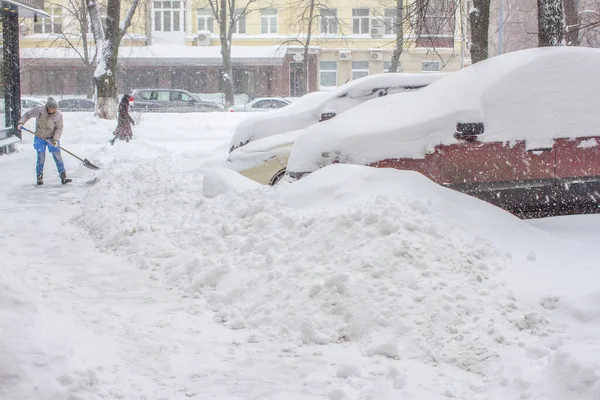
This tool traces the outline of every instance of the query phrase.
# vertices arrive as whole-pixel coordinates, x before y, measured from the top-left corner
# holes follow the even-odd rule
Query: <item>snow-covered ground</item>
[[[114,123],[96,120],[88,114],[66,114],[63,146],[103,167],[100,171],[87,170],[65,153],[64,157],[74,185],[61,187],[50,156],[47,161],[44,187],[34,186],[34,154],[29,136],[17,153],[0,159],[0,399],[358,399],[600,399],[600,274],[595,249],[600,237],[600,216],[578,216],[526,222],[472,198],[437,186],[416,173],[340,165],[329,166],[297,182],[272,188],[242,182],[236,190],[224,190],[235,181],[231,171],[212,171],[223,164],[234,125],[248,115],[222,113],[197,115],[142,115],[131,143],[108,144]]]

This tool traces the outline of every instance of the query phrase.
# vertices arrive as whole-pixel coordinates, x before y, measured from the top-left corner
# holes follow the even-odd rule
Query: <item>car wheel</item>
[[[270,186],[275,186],[283,177],[285,175],[286,169],[283,169],[279,171],[272,177],[270,182],[269,183]]]

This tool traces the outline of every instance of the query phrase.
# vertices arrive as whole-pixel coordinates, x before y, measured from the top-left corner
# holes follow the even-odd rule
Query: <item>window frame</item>
[[[63,18],[62,7],[50,7],[45,9],[46,13],[51,16],[48,18],[42,18],[38,19],[38,22],[34,22],[34,34],[63,34]],[[50,26],[50,32],[47,32],[46,26]],[[55,29],[58,25],[59,29]],[[60,22],[56,22],[57,19]]]
[[[353,34],[364,35],[370,34],[371,23],[370,18],[371,20],[370,9],[368,8],[352,8],[352,16]],[[366,15],[355,15],[362,11],[366,11]],[[364,28],[365,28],[364,23],[366,19],[366,32]]]
[[[152,32],[169,33],[185,33],[186,29],[186,9],[185,0],[152,0]],[[169,25],[169,30],[165,30],[165,23],[167,14],[168,13],[169,17],[168,21]],[[179,30],[174,29],[176,23],[176,19],[179,25]],[[173,7],[173,3],[178,3],[179,7],[177,8]],[[169,3],[169,7],[165,7],[165,3]],[[178,21],[175,15],[176,13],[178,16]],[[156,6],[160,3],[160,7]]]
[[[337,9],[333,8],[320,8],[320,34],[337,34],[339,29],[338,26]],[[323,15],[323,11],[331,14],[329,15]]]
[[[369,76],[369,69],[370,65],[369,61],[354,60],[351,65],[352,69],[351,72],[352,80],[359,79],[366,76]],[[366,64],[366,68],[355,68],[355,65],[358,65],[358,63],[366,63]],[[364,66],[365,64],[361,64]]]
[[[233,29],[233,33],[236,34],[246,34],[247,32],[246,19],[246,15],[241,16],[244,10],[242,9],[235,9],[234,12],[235,23]]]
[[[337,87],[337,75],[338,65],[337,61],[329,60],[322,60],[320,61],[319,62],[319,86],[321,87],[328,88],[332,88]],[[323,82],[323,74],[332,74],[334,79],[333,80],[334,84],[332,85],[324,85]],[[331,64],[335,66],[335,69],[330,69],[324,68],[322,67],[326,64],[324,63],[333,63]]]
[[[433,73],[442,71],[441,70],[441,62],[438,60],[423,60],[422,63],[422,72],[433,72]],[[433,70],[427,69],[425,69],[425,65],[428,64],[437,64],[437,69]]]
[[[278,10],[273,8],[269,8],[267,9],[262,9],[261,12],[260,18],[261,34],[278,34]],[[264,30],[266,26],[266,31]]]
[[[393,8],[385,8],[384,11],[383,21],[384,23],[384,35],[396,35],[398,31],[399,26],[397,20],[397,10]],[[390,13],[392,15],[386,15]]]
[[[204,8],[198,8],[196,11],[197,20],[196,18],[197,26],[197,31],[208,31],[211,33],[215,33],[214,24],[214,15],[211,9]],[[205,29],[200,29],[200,21],[203,20],[204,25]],[[210,23],[210,29],[209,26],[209,21]]]

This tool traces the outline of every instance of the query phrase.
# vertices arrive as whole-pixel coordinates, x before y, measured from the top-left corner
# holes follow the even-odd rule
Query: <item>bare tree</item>
[[[94,40],[89,40],[88,35],[89,29],[88,4],[86,0],[66,0],[66,2],[58,3],[45,3],[48,5],[61,9],[63,17],[61,21],[70,20],[69,25],[63,25],[59,31],[51,35],[55,38],[49,47],[59,46],[65,43],[68,47],[74,51],[78,58],[82,61],[86,76],[88,76],[89,86],[86,93],[88,98],[92,98],[94,93],[94,72],[97,62],[97,49]]]
[[[124,19],[121,23],[121,0],[107,0],[107,6],[106,29],[104,29],[101,19],[97,3],[93,0],[88,3],[88,12],[90,17],[92,30],[97,48],[99,52],[97,65],[95,70],[94,77],[97,92],[96,115],[104,119],[113,119],[116,117],[117,105],[117,82],[116,69],[117,65],[119,48],[122,40],[126,32],[130,25],[140,0],[133,0],[125,15]]]
[[[240,8],[237,8],[237,4],[236,0],[204,0],[206,5],[211,9],[216,23],[219,29],[219,34],[221,49],[223,72],[221,79],[223,80],[223,90],[225,97],[225,102],[228,107],[234,104],[234,92],[233,73],[231,53],[232,40],[236,25],[238,21],[246,17],[253,9],[257,4],[259,0],[246,0]]]
[[[537,0],[538,22],[538,47],[557,46],[562,45],[563,37],[563,0]]]
[[[328,35],[341,35],[341,29],[340,22],[337,17],[337,13],[335,9],[329,8],[325,1],[319,0],[291,0],[288,6],[290,10],[296,16],[290,23],[289,30],[296,33],[283,42],[281,46],[297,45],[302,48],[301,60],[302,66],[301,70],[297,71],[298,75],[296,95],[302,96],[308,92],[309,60],[310,48],[313,41],[313,34],[320,32],[319,41],[326,41]]]
[[[468,11],[471,33],[471,42],[472,42],[470,50],[472,62],[473,64],[488,58],[488,52],[489,46],[488,42],[490,14],[490,0],[473,0],[473,7]]]

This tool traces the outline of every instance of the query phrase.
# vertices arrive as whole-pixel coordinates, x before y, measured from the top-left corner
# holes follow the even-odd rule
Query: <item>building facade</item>
[[[455,0],[405,0],[402,21],[398,21],[396,0],[327,0],[326,5],[313,10],[312,26],[308,35],[309,0],[261,0],[244,10],[245,4],[240,1],[240,8],[233,11],[236,16],[232,44],[233,77],[236,93],[244,93],[251,97],[271,95],[294,96],[301,94],[303,88],[298,88],[298,77],[302,66],[304,49],[310,36],[308,63],[308,91],[328,90],[357,78],[387,71],[396,43],[398,30],[402,30],[402,53],[400,59],[400,71],[407,72],[456,71],[467,64],[465,10],[457,9]],[[208,0],[146,0],[139,8],[121,48],[118,73],[119,87],[126,91],[142,87],[182,88],[195,93],[219,93],[222,72],[218,26]],[[84,36],[92,42],[91,30],[78,19],[78,13],[67,0],[56,0],[56,5],[47,9],[50,18],[24,23],[21,31],[22,91],[28,94],[83,94],[90,90],[92,71],[86,65],[82,45]],[[93,54],[94,47],[90,45],[88,54]],[[431,8],[419,11],[423,4]]]

